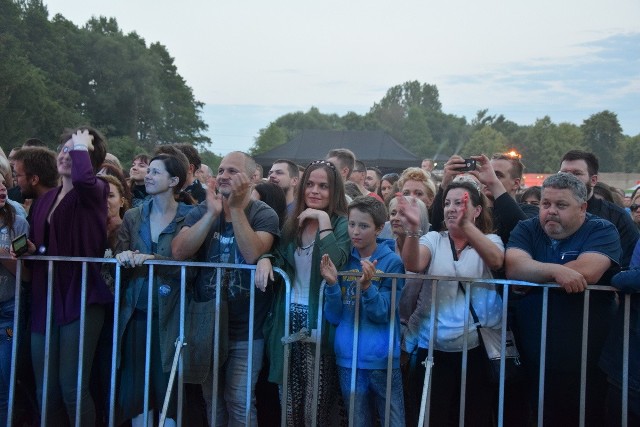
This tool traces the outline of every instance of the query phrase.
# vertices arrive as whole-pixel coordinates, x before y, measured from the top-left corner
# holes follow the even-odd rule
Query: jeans
[[[245,421],[248,363],[249,357],[248,353],[249,341],[229,341],[228,355],[225,363],[220,369],[218,393],[216,394],[217,402],[216,426],[225,426],[234,427],[247,425]],[[257,415],[255,403],[255,389],[259,373],[261,369],[264,351],[264,339],[253,340],[250,412],[250,426],[257,426]],[[211,371],[210,374],[203,384],[203,395],[207,405],[208,419],[212,420],[212,402],[213,396],[211,384],[213,380]]]
[[[47,425],[62,425],[66,423],[64,409],[72,425],[76,415],[76,394],[81,393],[82,411],[80,425],[85,426],[91,426],[95,424],[95,410],[94,403],[89,391],[89,379],[96,347],[102,328],[105,312],[104,306],[94,304],[87,307],[86,314],[85,339],[83,353],[83,368],[81,389],[77,390],[77,381],[79,354],[80,320],[62,326],[52,325],[49,359],[49,372],[47,414],[42,415],[46,420]],[[36,383],[36,390],[39,404],[42,405],[45,355],[45,335],[37,333],[32,333],[31,338],[32,360]]]
[[[386,386],[387,369],[357,369],[356,376],[354,414],[354,426],[369,427],[375,425],[375,410],[382,424],[385,418]],[[390,426],[405,426],[405,418],[402,381],[402,376],[400,368],[392,369],[391,376],[390,411]],[[349,407],[351,388],[351,368],[338,367],[339,380],[345,406]]]
[[[8,405],[11,365],[13,338],[14,312],[15,301],[13,298],[7,301],[0,302],[0,426],[7,425]]]

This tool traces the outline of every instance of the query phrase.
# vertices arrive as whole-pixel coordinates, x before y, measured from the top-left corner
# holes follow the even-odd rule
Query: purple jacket
[[[58,187],[49,191],[35,201],[31,209],[30,240],[39,248],[43,245],[46,249],[46,255],[55,256],[86,257],[103,257],[106,246],[107,198],[109,190],[108,184],[95,176],[88,153],[84,151],[71,151],[73,188],[59,203],[50,220],[48,241],[44,241],[47,217],[62,187]],[[77,262],[55,263],[54,275],[53,308],[55,324],[60,325],[68,324],[79,319],[82,270],[82,264]],[[45,334],[48,262],[33,262],[32,267],[32,332]],[[100,274],[101,263],[88,263],[87,274],[87,304],[105,304],[113,301],[113,297]]]

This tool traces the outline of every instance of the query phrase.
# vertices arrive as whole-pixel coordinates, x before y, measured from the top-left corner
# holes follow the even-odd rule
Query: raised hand
[[[398,202],[397,205],[397,211],[405,230],[415,232],[420,226],[420,211],[415,198],[411,197],[407,201],[407,198],[399,193],[396,196]]]
[[[337,270],[335,266],[331,260],[328,254],[324,254],[321,259],[320,266],[320,273],[327,283],[327,285],[332,286],[336,284],[338,279]]]
[[[86,147],[90,151],[94,151],[93,140],[94,136],[90,134],[88,130],[78,130],[77,132],[71,135],[71,139],[74,145],[82,145]]]
[[[463,158],[457,155],[452,155],[449,159],[444,166],[444,170],[443,179],[441,184],[442,188],[446,188],[453,180],[456,176],[461,174],[465,172],[459,171],[459,169],[465,166],[465,162]]]
[[[248,204],[250,200],[250,195],[252,186],[249,178],[244,172],[239,172],[231,177],[231,192],[228,199],[229,207],[232,208],[237,208],[244,209]]]
[[[216,179],[209,179],[207,183],[207,194],[206,199],[207,207],[208,211],[212,213],[214,217],[218,217],[223,208],[222,204],[222,200],[223,196],[216,191]]]

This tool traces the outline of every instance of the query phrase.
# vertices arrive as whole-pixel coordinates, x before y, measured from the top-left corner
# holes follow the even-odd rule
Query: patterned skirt
[[[320,361],[320,372],[316,403],[312,401],[314,384],[313,383],[315,359],[315,343],[297,341],[291,345],[287,406],[287,426],[311,426],[312,410],[312,405],[317,403],[317,426],[347,426],[347,417],[345,407],[342,401],[337,372],[337,367],[334,354],[322,354]],[[292,304],[290,318],[292,330],[295,332],[308,325],[308,307],[304,305]]]

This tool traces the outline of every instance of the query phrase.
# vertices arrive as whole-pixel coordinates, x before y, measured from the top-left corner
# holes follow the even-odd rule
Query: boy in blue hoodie
[[[356,368],[354,419],[356,426],[372,426],[376,420],[370,409],[375,407],[381,420],[385,419],[387,363],[389,350],[389,331],[391,320],[391,296],[393,279],[373,276],[380,273],[405,273],[401,258],[393,251],[393,240],[378,240],[377,236],[381,232],[387,217],[386,209],[383,203],[369,196],[355,198],[349,205],[348,231],[353,246],[345,271],[362,273],[362,277],[352,276],[338,276],[336,268],[327,255],[321,259],[321,273],[327,284],[325,290],[324,315],[329,322],[337,326],[334,345],[342,394],[346,405],[350,403],[352,365]],[[392,347],[392,362],[390,408],[390,426],[400,426],[405,424],[401,373],[399,365],[400,343],[398,303],[404,280],[397,278],[395,320]],[[355,306],[358,286],[360,293],[357,360],[353,362]]]

